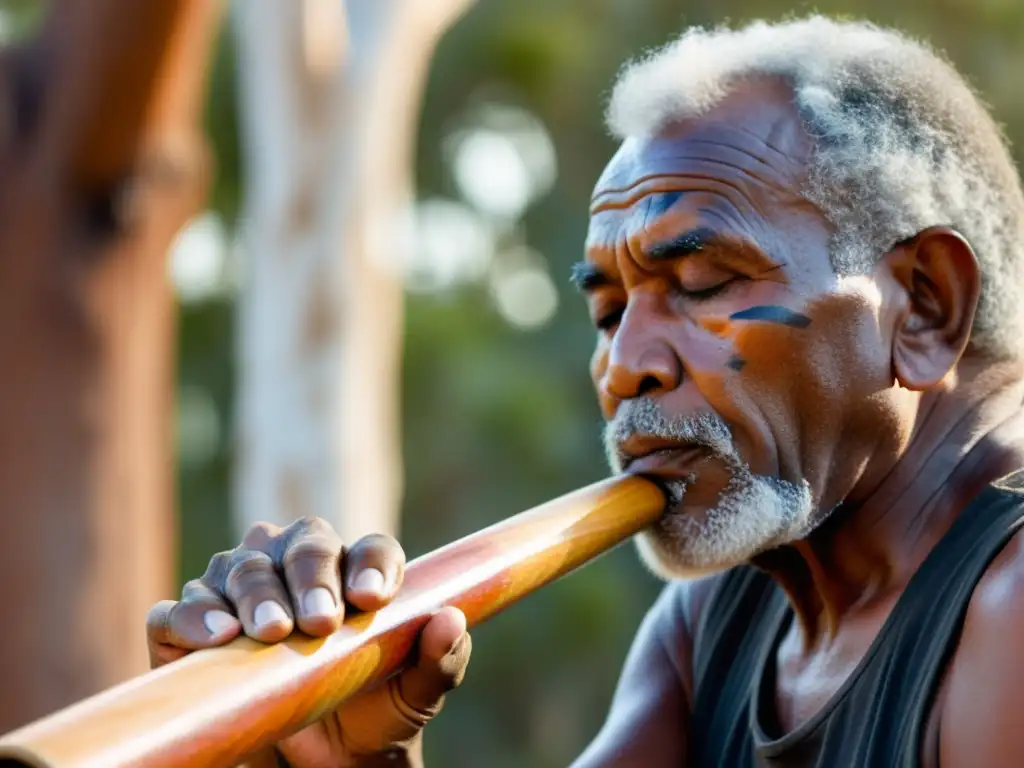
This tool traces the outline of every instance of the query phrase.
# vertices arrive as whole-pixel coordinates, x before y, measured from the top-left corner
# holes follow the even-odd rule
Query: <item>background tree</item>
[[[239,296],[239,450],[234,468],[236,529],[243,531],[258,520],[284,525],[305,514],[328,518],[349,542],[369,532],[397,533],[401,490],[400,401],[403,301],[400,261],[409,241],[400,239],[412,198],[413,153],[423,86],[435,42],[470,0],[267,0],[257,3],[242,1],[235,5],[246,185],[242,238],[246,258],[244,287]]]
[[[590,190],[614,145],[601,125],[608,85],[622,61],[670,38],[686,24],[711,24],[809,11],[810,5],[774,0],[479,0],[440,41],[432,61],[416,138],[416,246],[406,267],[401,421],[405,479],[401,538],[412,557],[604,474],[598,413],[585,373],[593,338],[585,313],[567,282],[568,265],[581,255]],[[641,569],[630,547],[623,547],[574,576],[538,593],[475,632],[474,661],[465,682],[425,737],[428,764],[457,768],[554,768],[568,765],[603,719],[628,642],[660,584]],[[184,305],[181,328],[179,482],[183,527],[182,574],[201,572],[211,552],[229,544],[227,495],[233,450],[232,365],[234,292],[227,290]],[[939,0],[930,4],[887,0],[820,0],[812,6],[825,13],[865,16],[930,39],[973,78],[1018,149],[1024,144],[1024,101],[1016,74],[1024,69],[1024,4],[1010,0]],[[218,55],[207,119],[221,169],[211,205],[232,233],[242,179],[236,150],[234,64],[228,35]],[[199,451],[196,423],[216,422],[218,439]]]
[[[174,314],[163,258],[175,232],[200,205],[210,175],[207,151],[198,130],[203,109],[207,58],[219,11],[213,0],[148,0],[144,4],[105,0],[53,0],[38,32],[23,45],[7,47],[0,66],[0,407],[0,590],[3,594],[4,628],[0,641],[0,731],[4,731],[148,668],[142,626],[148,607],[172,588],[174,543],[172,426]],[[21,9],[33,19],[34,5]]]
[[[404,289],[400,446],[406,475],[401,537],[412,556],[603,475],[598,414],[585,374],[593,334],[564,277],[581,251],[590,189],[613,147],[600,116],[611,78],[624,60],[668,39],[686,24],[712,24],[801,12],[809,6],[779,0],[479,0],[437,45],[418,119],[412,249],[391,246]],[[474,662],[464,685],[426,736],[427,759],[432,766],[565,766],[598,728],[636,622],[659,588],[627,546],[524,602],[476,631]],[[22,343],[37,325],[79,314],[27,309],[27,295],[53,295],[122,261],[68,259],[58,287],[37,276],[51,273],[31,261],[28,245],[46,238],[62,242],[78,229],[48,225],[71,219],[69,213],[42,220],[20,214],[43,190],[21,182],[28,166],[58,174],[68,155],[30,152],[23,139],[9,142],[8,135],[31,136],[35,121],[0,119],[0,161],[8,172],[0,199],[0,241],[18,245],[0,250],[0,390],[12,404],[0,404],[3,460],[0,593],[39,579],[39,592],[56,600],[82,567],[38,575],[18,553],[27,539],[67,530],[62,544],[43,544],[54,557],[85,560],[94,550],[80,529],[59,515],[24,524],[18,515],[59,504],[37,499],[94,487],[68,474],[84,438],[56,431],[55,424],[77,424],[62,398],[81,391],[75,342]],[[234,543],[231,492],[239,409],[235,399],[240,323],[238,265],[246,266],[251,238],[238,239],[240,202],[250,171],[242,160],[239,119],[240,70],[235,27],[227,27],[218,42],[204,118],[219,169],[207,209],[176,243],[171,271],[180,301],[175,442],[181,535],[178,581],[201,572],[211,553]],[[931,40],[974,79],[1018,148],[1024,138],[1024,101],[1016,77],[1024,65],[1024,4],[1010,0],[937,0],[931,4],[885,0],[819,0],[814,8],[894,24]],[[16,105],[5,113],[32,116],[60,80],[39,55],[4,59],[2,83],[18,83],[0,103]],[[14,615],[5,630],[24,644],[72,636]],[[53,609],[53,621],[87,621],[87,601]],[[159,348],[138,352],[136,376],[157,370]],[[57,195],[68,211],[101,210],[72,201],[99,199],[77,192]],[[38,12],[37,0],[0,0],[0,9]],[[60,454],[34,476],[15,462]],[[99,60],[129,42],[105,35]],[[347,225],[339,219],[335,252],[345,248]],[[14,274],[43,282],[8,286]],[[72,13],[62,39],[76,35]],[[88,29],[106,30],[101,12]],[[12,80],[7,67],[28,68]],[[397,225],[390,243],[405,242]],[[130,13],[150,14],[151,1]],[[104,8],[110,0],[93,0],[89,8]],[[27,369],[7,376],[15,363]]]

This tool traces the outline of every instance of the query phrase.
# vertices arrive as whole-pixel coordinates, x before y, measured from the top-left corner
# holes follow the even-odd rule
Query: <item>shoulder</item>
[[[649,646],[656,644],[662,649],[674,668],[683,684],[688,700],[692,693],[692,677],[693,653],[704,618],[718,591],[730,577],[731,571],[692,580],[676,580],[668,583],[649,612],[636,638],[636,644]]]
[[[1019,725],[1020,712],[1024,710],[1024,662],[1020,650],[1024,643],[1024,534],[1019,529],[995,558],[975,588],[965,616],[961,635],[940,694],[940,764],[949,767],[984,765],[1024,765],[1024,732]]]
[[[721,577],[713,576],[695,581],[672,581],[667,583],[641,623],[625,661],[606,722],[590,746],[573,764],[574,768],[603,768],[607,766],[676,766],[684,764],[687,750],[692,671],[692,629],[700,619],[701,613]]]

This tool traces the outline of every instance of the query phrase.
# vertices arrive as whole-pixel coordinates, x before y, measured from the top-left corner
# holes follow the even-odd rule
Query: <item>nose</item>
[[[627,308],[612,340],[603,385],[606,395],[618,401],[667,392],[677,388],[682,384],[683,366],[674,350],[665,337],[665,330],[653,315],[642,312],[640,307],[633,305]]]

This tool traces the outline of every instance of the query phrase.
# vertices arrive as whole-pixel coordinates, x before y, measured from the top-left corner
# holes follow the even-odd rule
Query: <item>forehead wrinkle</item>
[[[758,250],[774,263],[773,269],[785,266],[788,262],[775,243],[768,241],[775,238],[766,238],[761,230],[767,229],[760,225],[756,229],[751,226],[739,227],[735,222],[731,222],[724,212],[711,208],[702,207],[697,211],[701,219],[717,220],[723,225],[714,229],[732,233],[745,232],[745,234],[737,235],[737,239],[743,243]],[[747,223],[747,219],[736,210],[737,217]]]
[[[692,174],[682,173],[659,172],[646,174],[627,184],[620,187],[602,189],[595,192],[591,201],[593,210],[614,210],[628,207],[648,195],[655,194],[663,194],[674,191],[683,192],[678,187],[657,185],[650,183],[660,181],[666,184],[675,179],[693,178]],[[635,196],[606,203],[596,203],[600,198],[630,192],[636,192]],[[649,185],[651,189],[639,189],[645,185]]]
[[[664,211],[660,215],[654,204],[657,192],[646,196],[644,200],[645,204],[642,216],[642,221],[638,231],[641,233],[647,232],[652,218],[656,221],[664,216],[664,214],[673,209],[682,200],[682,196],[671,205],[669,206],[668,211]]]
[[[684,174],[660,174],[645,180],[645,182],[653,180],[685,179],[692,182],[699,181],[703,183],[687,189],[661,187],[645,188],[642,184],[634,185],[631,190],[634,194],[627,197],[592,203],[590,212],[592,216],[602,212],[629,209],[653,195],[659,195],[671,191],[681,192],[680,199],[670,208],[673,209],[686,200],[687,195],[716,194],[727,196],[715,186],[725,187],[740,194],[749,204],[753,204],[752,197],[741,189],[737,182],[727,181],[718,175],[691,173]]]
[[[802,122],[789,113],[778,116],[769,123],[765,132],[755,131],[742,121],[709,121],[704,124],[716,128],[716,136],[722,136],[734,132],[751,139],[780,158],[788,164],[806,163],[813,145],[813,139],[807,131]],[[782,148],[772,141],[772,137],[794,140],[792,150]]]
[[[653,195],[647,195],[639,201],[634,209],[624,223],[619,241],[621,245],[620,255],[627,260],[634,269],[645,271],[643,264],[646,256],[645,237],[651,223],[652,206]],[[664,216],[655,216],[656,222]]]
[[[788,165],[798,166],[805,165],[809,159],[811,138],[801,129],[802,137],[805,141],[801,142],[799,155],[789,152],[778,147],[767,137],[763,137],[742,125],[732,125],[735,130],[749,136],[776,155]],[[785,129],[786,120],[781,119],[774,122],[768,134],[773,135]]]
[[[646,183],[660,181],[668,182],[674,179],[690,179],[715,180],[721,179],[716,175],[709,175],[707,171],[701,172],[700,165],[724,167],[749,177],[765,186],[785,190],[786,183],[792,180],[773,179],[760,174],[755,170],[723,158],[711,157],[705,154],[688,155],[680,154],[667,158],[659,158],[657,162],[663,164],[668,160],[676,160],[693,161],[693,166],[684,170],[671,169],[642,174],[628,183],[613,187],[602,187],[594,190],[591,200],[592,205],[596,203],[603,197],[627,193],[635,190]],[[691,191],[670,187],[644,191],[643,196],[650,194],[664,194],[675,191],[682,192]],[[779,177],[785,175],[770,164],[761,162],[765,168],[776,171]]]
[[[621,217],[609,215],[605,216],[591,216],[584,244],[584,249],[586,253],[593,251],[608,251],[614,249],[615,234],[620,226],[616,220]]]
[[[729,152],[734,152],[758,164],[774,170],[781,171],[777,164],[773,163],[765,156],[742,146],[719,138],[690,137],[679,143],[680,148],[696,145],[705,145]],[[693,158],[711,160],[715,159],[703,154],[693,156],[688,153],[680,151],[676,153],[666,154],[677,159],[689,159]],[[796,164],[792,158],[777,150],[772,151],[784,161],[784,165],[791,167]],[[762,140],[758,139],[764,148],[771,149]]]
[[[590,211],[591,215],[607,210],[620,210],[628,208],[650,196],[675,191],[681,193],[679,202],[684,201],[688,193],[699,193],[716,192],[711,187],[718,185],[730,188],[739,193],[748,205],[753,206],[753,199],[750,193],[744,190],[740,182],[727,179],[712,171],[691,169],[687,171],[650,174],[640,178],[628,185],[615,189],[604,189],[596,193],[592,199]],[[786,182],[770,178],[724,160],[702,156],[698,163],[727,168],[750,180],[759,187],[781,193],[780,197],[787,199],[803,199],[795,188],[788,187]],[[666,183],[672,180],[702,182],[692,188],[664,187],[652,183],[659,181]],[[626,197],[613,196],[631,191],[635,193]],[[644,185],[649,183],[654,188],[644,189]],[[610,196],[612,200],[601,200]]]
[[[722,188],[699,190],[705,194],[717,195],[726,201],[738,214],[745,208],[752,211],[757,211],[758,207],[751,196],[741,183],[716,178],[707,180]],[[738,200],[742,205],[737,204]]]
[[[659,177],[685,177],[692,174],[685,169],[667,169],[658,174],[644,173],[645,169],[688,160],[724,165],[751,177],[763,185],[785,190],[789,196],[799,196],[802,180],[806,176],[810,142],[799,125],[788,112],[783,116],[777,116],[761,131],[752,130],[743,120],[701,120],[693,129],[677,123],[649,140],[626,139],[607,166],[592,196],[592,205],[606,195],[622,194],[651,179]],[[710,157],[707,152],[696,151],[701,145],[734,155],[736,162]],[[774,136],[792,140],[793,150],[786,152],[770,140]],[[758,172],[759,167],[774,173],[767,175]],[[757,168],[744,167],[753,163]]]
[[[767,175],[758,172],[759,169],[747,167],[741,163],[735,163],[725,158],[701,156],[698,162],[705,162],[710,164],[726,166],[758,181],[766,186],[785,190],[790,185],[795,186],[795,180],[789,177],[795,169],[791,163],[788,168],[782,168],[757,155],[735,146],[708,139],[697,142],[717,147],[730,153],[734,152],[757,163],[760,167],[770,172],[770,175],[779,178],[771,178]],[[685,159],[683,155],[678,159]]]
[[[778,158],[788,165],[798,165],[808,161],[813,142],[800,121],[792,115],[786,114],[761,124],[755,130],[743,120],[702,120],[688,128],[684,125],[670,126],[652,138],[641,142],[638,148],[633,154],[635,159],[642,160],[644,156],[661,148],[669,149],[690,144],[708,143],[731,148],[744,153],[760,162],[768,162],[770,157]],[[792,146],[784,149],[772,141],[772,137],[778,137]]]

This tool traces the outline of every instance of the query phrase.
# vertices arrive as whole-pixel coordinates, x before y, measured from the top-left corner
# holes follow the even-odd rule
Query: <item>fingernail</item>
[[[236,626],[237,622],[236,618],[226,612],[219,610],[212,610],[205,613],[203,620],[205,626],[207,630],[211,635],[216,636],[223,634]]]
[[[385,580],[382,572],[374,568],[367,568],[357,575],[352,584],[352,588],[358,591],[370,592],[383,595]]]
[[[337,612],[337,607],[332,593],[326,587],[317,587],[306,592],[303,599],[303,610],[306,616],[334,616]]]
[[[254,612],[254,621],[258,629],[274,624],[286,624],[290,623],[290,618],[281,606],[276,602],[272,600],[266,600],[258,605]]]

